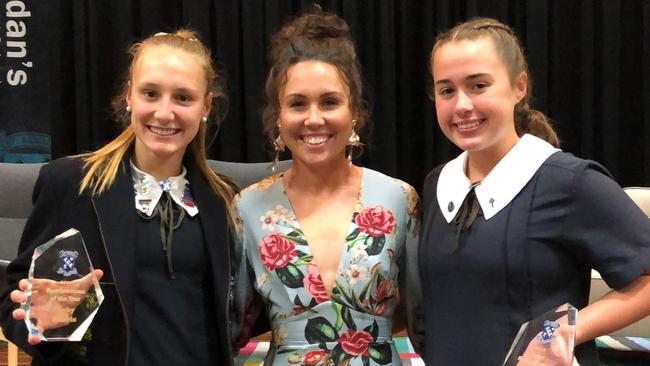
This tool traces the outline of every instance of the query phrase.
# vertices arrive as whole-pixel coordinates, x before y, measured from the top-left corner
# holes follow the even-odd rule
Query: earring
[[[355,130],[356,126],[356,119],[354,120],[352,120],[353,128],[352,127],[352,132],[349,138],[348,144],[352,146],[360,146],[361,144],[359,136],[356,132]]]
[[[277,152],[280,152],[285,150],[286,145],[283,140],[281,136],[282,135],[278,135],[276,139],[274,141],[274,147]]]
[[[131,108],[130,105],[127,105],[126,108],[125,107],[127,113],[130,113],[131,112]]]
[[[207,120],[207,116],[203,116],[201,119],[201,120],[203,123],[207,123],[208,119]]]
[[[360,140],[360,139],[357,133],[353,130],[349,138],[349,145],[353,146],[357,146],[361,145]]]
[[[281,123],[279,119],[278,118],[277,125],[278,134],[276,138],[273,142],[274,148],[276,152],[276,155],[285,149],[286,145],[282,139],[280,132],[281,127]]]
[[[286,145],[281,136],[280,132],[281,124],[279,120],[277,122],[278,134],[275,140],[273,140],[274,149],[275,151],[275,155],[273,163],[271,167],[272,174],[276,172],[275,171],[277,165],[279,161],[280,152],[284,151],[286,146]]]

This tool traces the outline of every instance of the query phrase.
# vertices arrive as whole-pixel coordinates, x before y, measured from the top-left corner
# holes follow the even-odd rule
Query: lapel
[[[206,249],[209,257],[212,285],[214,292],[215,305],[219,307],[225,303],[230,277],[230,243],[227,219],[224,201],[213,192],[209,184],[197,168],[191,163],[187,162],[186,166],[187,170],[187,179],[190,183],[190,187],[195,203],[199,210],[199,219],[201,223],[202,231]]]
[[[136,223],[133,219],[134,207],[134,197],[133,184],[128,160],[126,156],[121,163],[114,182],[109,189],[100,195],[92,198],[93,204],[95,208],[104,244],[118,292],[124,303],[125,308],[130,310],[133,303],[135,280],[135,257]]]

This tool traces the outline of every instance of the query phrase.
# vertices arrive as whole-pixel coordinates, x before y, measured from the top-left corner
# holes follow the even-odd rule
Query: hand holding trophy
[[[104,298],[98,280],[102,272],[93,268],[81,235],[76,229],[70,229],[35,249],[29,272],[27,287],[25,292],[26,300],[23,306],[25,313],[24,319],[30,334],[30,343],[34,336],[43,341],[80,341],[84,335]]]
[[[577,314],[577,309],[570,304],[566,304],[547,312],[534,319],[527,322],[522,325],[509,351],[503,364],[505,366],[568,366],[575,365],[573,353],[575,344],[575,329]]]

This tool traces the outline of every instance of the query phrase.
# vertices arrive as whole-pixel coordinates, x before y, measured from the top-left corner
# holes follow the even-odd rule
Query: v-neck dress
[[[341,251],[339,266],[331,295],[326,291],[308,243],[293,212],[282,183],[282,175],[274,175],[242,191],[235,201],[240,249],[246,262],[241,265],[239,273],[248,271],[250,275],[240,275],[236,290],[241,304],[253,297],[252,288],[263,299],[274,336],[264,365],[304,364],[309,365],[336,365],[346,361],[351,365],[402,365],[391,338],[391,321],[399,290],[404,304],[419,302],[407,300],[413,291],[419,290],[414,250],[417,246],[418,220],[418,196],[414,189],[405,183],[369,169],[363,169],[359,197]],[[399,270],[409,265],[413,270]],[[409,289],[399,284],[409,284]],[[333,244],[334,249],[342,246]]]

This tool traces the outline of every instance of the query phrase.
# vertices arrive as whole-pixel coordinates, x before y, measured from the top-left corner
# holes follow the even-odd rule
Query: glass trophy
[[[36,248],[33,255],[28,277],[27,298],[24,308],[26,312],[25,322],[29,331],[30,335],[38,335],[44,341],[81,341],[104,298],[99,282],[94,274],[92,265],[80,232],[74,229],[70,229]]]
[[[568,303],[549,311],[523,324],[515,338],[502,366],[527,365],[541,365],[568,366],[572,364],[575,341],[575,328],[577,317],[577,309]]]

